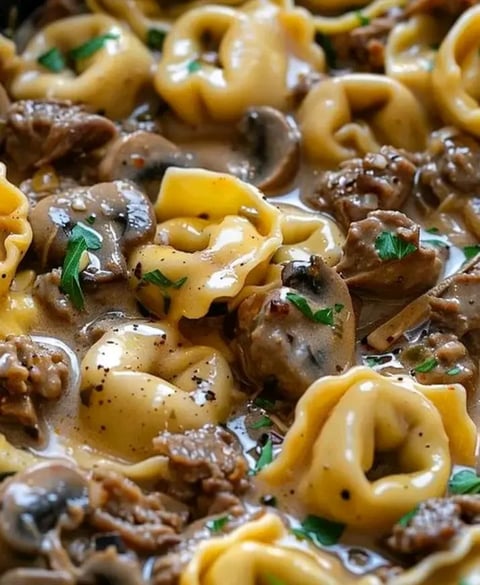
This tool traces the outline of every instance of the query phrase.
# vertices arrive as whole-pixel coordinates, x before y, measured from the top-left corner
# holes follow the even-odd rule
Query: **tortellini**
[[[21,261],[32,241],[32,231],[27,218],[29,209],[27,199],[23,193],[6,179],[6,166],[0,163],[0,237],[1,241],[0,254],[0,299],[6,296]]]
[[[314,28],[307,12],[302,9],[282,10],[267,1],[250,4],[244,11],[224,6],[211,5],[191,10],[177,20],[165,42],[162,56],[155,79],[155,86],[158,92],[184,121],[194,125],[208,118],[219,121],[228,121],[240,118],[248,107],[260,104],[284,109],[288,106],[291,63],[294,59],[296,72],[321,71],[324,65],[323,51],[314,43]]]
[[[402,23],[395,26],[388,37],[385,53],[385,63],[386,73],[391,77],[401,82],[413,92],[424,104],[428,104],[429,110],[435,111],[435,106],[431,78],[437,55],[438,48],[448,29],[446,25],[442,20],[426,14],[419,14]]]
[[[237,295],[246,284],[253,284],[261,281],[271,258],[281,243],[281,215],[278,209],[265,201],[257,189],[229,175],[196,169],[170,168],[165,175],[155,208],[163,245],[152,244],[137,248],[128,259],[132,275],[132,284],[140,301],[157,316],[166,316],[165,293],[169,298],[168,317],[174,321],[184,317],[196,319],[206,315],[213,302],[230,300]],[[173,286],[166,290],[145,281],[145,275],[158,269],[172,282],[184,282],[177,289]]]
[[[445,493],[452,462],[469,465],[475,463],[476,429],[466,410],[466,392],[460,385],[438,386],[422,386],[405,377],[399,379],[381,376],[368,368],[356,367],[339,377],[325,377],[314,383],[298,402],[294,424],[288,432],[280,456],[260,473],[261,478],[269,484],[279,486],[286,482],[295,482],[298,497],[308,512],[363,529],[386,529],[426,498],[441,496]],[[386,471],[382,461],[389,464]]]
[[[466,11],[453,26],[439,48],[436,64],[433,70],[432,79],[436,99],[440,113],[445,122],[453,124],[480,137],[480,85],[479,81],[480,63],[479,51],[480,43],[479,32],[480,22],[480,6],[477,5]]]
[[[177,432],[197,428],[209,423],[215,424],[226,421],[231,409],[234,389],[233,376],[225,359],[217,350],[204,346],[191,346],[174,327],[164,324],[127,323],[111,330],[89,349],[81,365],[82,380],[81,385],[82,404],[79,414],[83,432],[87,440],[109,453],[131,460],[137,460],[153,453],[152,440],[160,432],[166,430]]]
[[[379,150],[382,144],[389,144],[412,151],[424,149],[427,138],[427,124],[423,110],[411,92],[400,83],[385,76],[372,74],[351,74],[323,81],[313,88],[308,94],[299,111],[299,119],[305,152],[310,159],[319,162],[334,164],[350,158]]]
[[[58,98],[84,103],[96,109],[105,111],[106,115],[114,119],[129,115],[136,104],[140,94],[152,77],[153,58],[145,46],[131,33],[121,27],[117,21],[107,16],[98,14],[77,16],[57,21],[47,26],[34,36],[22,54],[16,74],[10,84],[10,91],[15,99]],[[52,72],[42,66],[37,59],[54,47],[65,54],[91,40],[109,34],[101,48],[89,56],[76,62],[76,70],[66,68],[59,72]]]
[[[181,575],[179,585],[258,585],[267,585],[277,581],[285,585],[346,585],[356,583],[360,585],[376,585],[380,583],[375,577],[369,577],[359,580],[355,579],[342,569],[339,561],[319,551],[312,554],[304,550],[295,549],[282,542],[288,534],[278,515],[269,513],[257,520],[253,520],[224,537],[210,540],[199,545],[193,557]]]

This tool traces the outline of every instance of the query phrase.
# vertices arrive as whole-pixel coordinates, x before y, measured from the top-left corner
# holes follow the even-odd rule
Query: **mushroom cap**
[[[33,231],[33,246],[44,267],[57,267],[61,265],[66,255],[69,238],[73,228],[79,222],[88,230],[94,231],[101,241],[101,248],[89,253],[91,263],[82,273],[84,280],[96,282],[106,282],[127,276],[126,262],[124,257],[133,247],[148,243],[154,239],[156,223],[153,207],[148,198],[132,184],[126,181],[115,181],[110,183],[100,183],[91,187],[81,187],[43,198],[30,212],[30,221]]]
[[[173,143],[157,133],[143,131],[137,131],[117,139],[109,146],[105,156],[99,167],[99,175],[102,180],[107,181],[122,179],[131,180],[136,184],[154,201],[158,194],[161,180],[166,170],[171,166],[180,167],[190,167],[195,166],[195,159],[192,154],[184,152]]]
[[[88,483],[86,477],[78,470],[64,462],[49,462],[36,465],[6,481],[0,493],[2,504],[0,515],[0,537],[15,550],[27,553],[37,553],[40,549],[45,535],[52,530],[62,528],[72,530],[81,524],[88,505]]]
[[[243,301],[238,309],[237,348],[247,377],[258,385],[271,384],[288,398],[296,400],[305,392],[309,385],[322,376],[340,374],[352,364],[355,347],[355,320],[351,298],[347,287],[335,270],[326,266],[319,257],[313,257],[309,262],[294,261],[287,264],[282,273],[283,286],[267,293],[252,295]],[[288,297],[293,293],[302,298],[314,313],[322,309],[331,309],[333,321],[331,325],[309,318]]]
[[[114,546],[112,546],[101,552],[97,552],[87,559],[81,568],[81,582],[91,583],[107,583],[110,585],[144,585],[145,581],[143,578],[140,565],[133,556],[122,554],[118,554]]]
[[[243,149],[249,158],[246,177],[241,176],[245,168],[238,169],[238,176],[264,190],[272,190],[280,187],[292,179],[300,164],[300,133],[294,122],[280,111],[267,106],[249,108],[240,121],[238,127],[244,143]],[[233,174],[237,174],[233,168]]]

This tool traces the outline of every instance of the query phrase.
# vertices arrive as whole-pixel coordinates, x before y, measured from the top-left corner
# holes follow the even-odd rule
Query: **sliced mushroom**
[[[0,493],[2,504],[0,515],[0,537],[15,550],[26,553],[37,553],[41,548],[44,537],[52,530],[61,529],[73,530],[81,524],[88,505],[88,484],[86,478],[76,469],[64,463],[57,462],[41,463],[15,476],[6,481]]]
[[[322,376],[340,374],[352,365],[355,343],[355,321],[351,298],[344,282],[332,268],[327,267],[319,257],[312,257],[310,262],[292,262],[286,265],[282,274],[283,286],[267,293],[252,295],[242,302],[238,310],[237,349],[247,377],[260,386],[271,385],[290,399],[298,399],[313,381]]]
[[[161,181],[166,170],[171,166],[180,167],[195,167],[195,158],[192,154],[184,152],[174,144],[158,134],[144,131],[138,131],[119,138],[111,144],[99,168],[101,180],[109,181],[120,179],[127,179],[136,183],[149,197],[152,201],[156,199]]]
[[[52,571],[47,569],[37,568],[18,568],[5,573],[0,579],[0,585],[75,585],[76,582],[74,577],[69,573],[62,571]]]
[[[89,252],[90,263],[82,274],[84,280],[100,283],[127,277],[127,268],[124,256],[134,247],[153,240],[156,225],[154,211],[151,203],[146,196],[130,183],[125,181],[117,181],[110,183],[101,183],[88,188],[77,188],[58,195],[52,195],[44,198],[31,210],[30,219],[33,231],[33,242],[34,248],[44,268],[48,268],[61,266],[65,257],[69,238],[75,225],[81,222],[86,229],[93,230],[101,240],[101,247],[97,250]]]
[[[81,567],[81,573],[78,580],[78,584],[104,583],[110,585],[145,585],[140,566],[138,562],[131,556],[117,553],[116,549],[112,546],[103,551],[94,553]]]
[[[248,159],[245,166],[231,168],[230,172],[266,191],[279,188],[291,180],[298,169],[300,158],[300,133],[294,122],[279,111],[271,107],[263,106],[248,109],[242,118],[238,127],[243,143],[241,147]]]

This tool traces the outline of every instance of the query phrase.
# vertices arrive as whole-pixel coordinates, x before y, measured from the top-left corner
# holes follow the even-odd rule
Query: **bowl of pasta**
[[[480,5],[473,0],[192,0],[177,2],[148,0],[11,0],[0,7],[0,585],[475,585],[480,583],[480,476],[478,468],[480,313]]]

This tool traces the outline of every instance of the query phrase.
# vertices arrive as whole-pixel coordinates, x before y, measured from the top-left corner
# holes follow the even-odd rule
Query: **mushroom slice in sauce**
[[[322,376],[340,374],[352,364],[355,340],[355,321],[351,298],[345,283],[335,270],[326,266],[319,257],[312,257],[310,262],[291,262],[286,265],[282,273],[283,286],[265,294],[254,294],[241,303],[238,312],[237,339],[237,350],[248,378],[260,385],[272,385],[289,398],[295,400],[301,396],[312,382]]]
[[[238,126],[243,142],[243,149],[249,159],[245,167],[238,168],[232,167],[230,172],[255,185],[261,189],[269,191],[280,187],[290,181],[298,170],[300,157],[300,134],[295,124],[281,112],[271,107],[264,106],[251,108],[246,111]]]
[[[57,267],[61,265],[66,255],[69,237],[76,224],[80,222],[88,229],[93,230],[101,241],[101,247],[93,253],[89,252],[90,264],[83,272],[84,280],[96,282],[106,282],[127,277],[127,268],[124,256],[134,247],[153,240],[156,225],[154,211],[151,203],[146,196],[128,181],[115,181],[110,183],[101,183],[91,187],[74,189],[61,194],[46,197],[39,202],[31,212],[30,219],[33,231],[33,246],[44,267]]]
[[[157,133],[143,131],[137,131],[119,138],[111,144],[99,168],[101,180],[110,181],[116,179],[127,179],[132,181],[142,188],[152,201],[157,197],[161,180],[166,170],[170,167],[195,167],[195,158],[192,154],[184,152],[174,144]]]
[[[64,463],[58,462],[50,462],[37,465],[22,473],[17,474],[5,482],[0,494],[2,505],[0,516],[0,537],[15,550],[26,553],[39,553],[44,538],[50,531],[61,528],[72,530],[80,525],[88,505],[88,483],[80,471]]]

